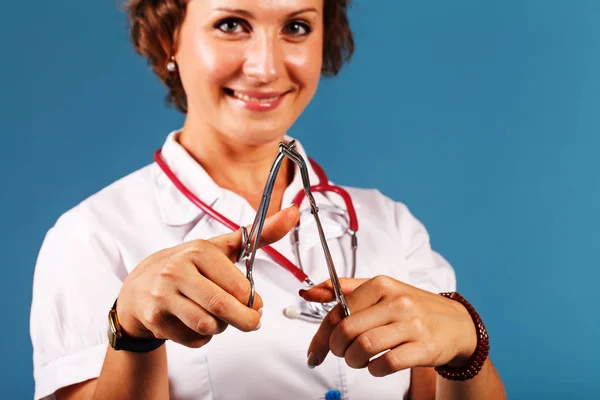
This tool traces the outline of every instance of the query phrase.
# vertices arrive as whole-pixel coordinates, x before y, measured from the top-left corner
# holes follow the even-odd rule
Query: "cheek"
[[[301,85],[308,89],[315,89],[318,84],[320,78],[322,66],[322,46],[319,41],[315,40],[305,46],[300,46],[287,54],[287,58],[294,80],[298,81]]]
[[[199,92],[198,94],[208,91],[219,91],[221,86],[233,77],[239,69],[241,64],[241,58],[239,49],[230,48],[221,44],[217,45],[209,40],[202,41],[198,40],[189,46],[186,46],[181,53],[182,57],[181,75],[188,97],[194,96],[195,92]]]

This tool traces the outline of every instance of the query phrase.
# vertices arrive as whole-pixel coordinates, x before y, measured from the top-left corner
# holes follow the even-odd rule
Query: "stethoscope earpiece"
[[[314,322],[321,322],[322,318],[321,316],[304,312],[301,309],[298,305],[290,305],[285,308],[283,312],[285,316],[291,319],[300,319],[309,321]]]

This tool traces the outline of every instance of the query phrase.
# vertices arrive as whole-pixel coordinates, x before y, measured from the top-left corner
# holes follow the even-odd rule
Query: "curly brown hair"
[[[188,0],[128,0],[125,5],[125,9],[130,33],[130,37],[136,51],[147,59],[154,72],[167,88],[168,92],[166,99],[167,103],[173,105],[183,113],[187,113],[187,98],[178,74],[174,74],[167,70],[166,66],[170,59],[176,46],[177,33],[185,17]],[[347,9],[351,0],[324,0],[324,27],[323,60],[322,74],[327,77],[337,76],[344,63],[350,61],[354,51],[354,42],[347,15]]]

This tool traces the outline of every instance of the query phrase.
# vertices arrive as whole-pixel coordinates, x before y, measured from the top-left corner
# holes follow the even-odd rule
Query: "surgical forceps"
[[[336,300],[340,305],[343,311],[344,317],[350,317],[350,312],[343,294],[333,261],[325,236],[321,222],[318,216],[318,208],[315,200],[310,190],[310,182],[306,162],[302,157],[295,149],[295,141],[293,140],[288,144],[283,142],[279,143],[279,152],[272,165],[255,218],[249,234],[244,226],[240,228],[242,232],[242,245],[238,260],[246,259],[246,276],[251,286],[251,291],[248,303],[248,307],[252,307],[254,302],[255,292],[255,285],[253,275],[253,267],[261,233],[263,228],[274,184],[284,157],[289,158],[299,167],[306,197],[310,205],[311,213],[314,217],[319,234]],[[314,286],[313,281],[307,280],[308,286]]]

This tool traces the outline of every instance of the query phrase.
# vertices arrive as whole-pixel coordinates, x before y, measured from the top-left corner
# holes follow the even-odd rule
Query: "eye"
[[[243,25],[243,21],[236,18],[228,18],[218,22],[214,27],[225,33],[241,33],[244,29]]]
[[[308,24],[301,21],[292,21],[284,28],[284,32],[287,34],[294,36],[303,36],[307,35],[311,32],[311,28]]]

